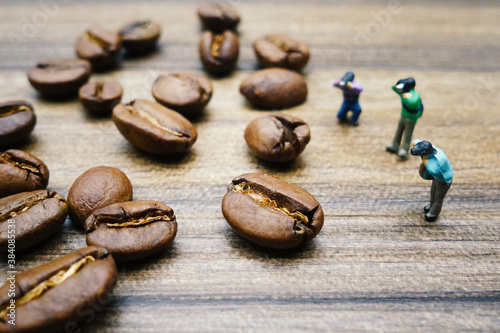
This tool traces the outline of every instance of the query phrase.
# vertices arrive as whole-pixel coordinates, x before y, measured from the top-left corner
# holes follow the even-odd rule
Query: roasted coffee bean
[[[22,150],[11,149],[0,154],[0,198],[14,194],[46,188],[49,178],[49,171],[46,165],[38,158]]]
[[[304,149],[310,140],[310,130],[308,125],[302,119],[283,114],[271,115],[258,118],[252,121],[247,127],[245,131],[245,139],[250,148],[253,150],[257,157],[263,160],[271,162],[289,162],[298,156]]]
[[[81,87],[79,91],[79,99],[83,106],[93,114],[100,115],[111,114],[112,110],[121,100],[123,91],[122,87],[118,82],[114,81],[102,82],[104,81],[98,81],[96,82],[88,83]]]
[[[193,145],[197,138],[197,131],[191,123],[179,113],[165,107],[158,103],[142,99],[137,99],[127,104],[120,104],[115,107],[113,111],[113,120],[118,129],[125,138],[131,143],[144,151],[156,154],[172,154],[186,152]]]
[[[304,189],[274,177],[265,174],[251,173],[236,177],[228,187],[228,191],[222,202],[222,210],[224,217],[235,232],[254,243],[268,248],[285,249],[295,247],[314,238],[320,231],[323,225],[324,219],[323,209],[314,197]]]
[[[204,76],[193,73],[172,73],[174,74],[163,75],[159,76],[154,83],[152,89],[152,93],[157,102],[178,112],[186,116],[199,114],[208,103],[212,96],[212,85],[210,80]]]
[[[0,147],[8,147],[26,140],[31,133],[36,123],[36,118],[33,107],[31,104],[25,101],[10,101],[8,102],[0,103]]]
[[[129,54],[139,55],[151,52],[156,48],[159,37],[160,37],[161,31],[159,24],[149,20],[145,20],[132,23],[123,28],[119,33],[123,41],[123,46]]]
[[[307,86],[305,81],[302,76],[295,72],[287,69],[274,68],[259,70],[245,79],[240,86],[240,92],[245,96],[249,103],[259,108],[268,109],[284,109],[304,102],[307,96]]]
[[[7,281],[0,289],[0,332],[53,332],[67,329],[73,331],[78,322],[89,319],[89,313],[94,315],[98,306],[102,310],[116,284],[118,273],[114,260],[107,250],[103,248],[93,246],[81,249],[55,260],[24,271],[15,276],[15,294],[14,298],[9,290],[11,286],[11,281]],[[12,310],[10,309],[11,299],[15,299],[15,326],[10,323]]]
[[[124,172],[116,168],[107,166],[97,166],[86,171],[77,178],[71,187],[68,194],[69,214],[74,224],[79,227],[84,227],[84,222],[91,213],[100,208],[116,203],[132,200],[133,192],[132,186],[130,181]]]
[[[205,28],[216,32],[220,32],[227,29],[231,30],[235,30],[237,26],[240,21],[240,17],[238,13],[234,7],[226,4],[210,3],[206,2],[199,5],[198,10],[198,15],[202,23]]]
[[[163,250],[171,244],[176,236],[177,226],[176,218],[172,209],[164,204],[156,201],[148,200],[141,200],[114,204],[97,210],[85,220],[86,241],[88,245],[95,245],[107,248],[117,261],[135,260],[146,257]]]
[[[285,35],[269,35],[256,41],[253,46],[257,57],[260,63],[265,67],[282,67],[297,71],[301,70],[308,63],[310,55],[308,44],[293,39]]]
[[[239,51],[239,44],[237,35],[228,29],[220,34],[215,34],[209,31],[205,31],[202,35],[199,47],[200,58],[206,70],[212,74],[217,75],[225,75],[232,71],[235,67],[238,59]]]
[[[14,230],[15,240],[15,250],[23,250],[33,246],[46,239],[57,231],[63,224],[68,214],[68,207],[65,198],[53,191],[45,190],[36,190],[38,191],[26,192],[13,195],[0,199],[0,251],[8,251],[9,237]]]
[[[88,61],[81,59],[61,59],[43,62],[36,65],[28,74],[28,78],[31,85],[43,95],[48,96],[64,96],[76,94],[81,86],[87,82],[91,74],[91,66]]]
[[[79,57],[89,60],[94,70],[102,70],[107,69],[115,65],[118,56],[122,45],[122,39],[120,35],[114,32],[108,31],[100,27],[92,27],[83,34],[76,42],[76,52]]]

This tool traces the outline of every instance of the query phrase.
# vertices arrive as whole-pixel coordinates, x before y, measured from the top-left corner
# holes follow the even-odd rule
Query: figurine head
[[[395,87],[398,92],[401,93],[406,93],[413,89],[415,89],[414,88],[416,84],[415,80],[413,78],[409,77],[409,78],[398,80]]]
[[[410,151],[413,156],[425,156],[435,154],[437,153],[437,150],[433,147],[431,143],[427,141],[420,141],[415,144],[415,145]]]
[[[344,87],[346,86],[348,82],[352,82],[354,80],[354,76],[355,76],[353,72],[349,71],[344,74],[344,75],[340,80],[339,85],[340,87]]]

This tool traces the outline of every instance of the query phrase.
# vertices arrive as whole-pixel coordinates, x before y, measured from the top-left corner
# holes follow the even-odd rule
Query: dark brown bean
[[[131,143],[144,151],[156,154],[173,154],[187,152],[197,139],[197,132],[191,122],[178,113],[165,107],[158,103],[142,99],[137,99],[127,104],[120,104],[115,107],[113,111],[113,120],[118,129],[125,138]]]
[[[268,109],[282,109],[297,105],[305,101],[308,92],[306,83],[302,76],[295,72],[287,69],[274,68],[260,70],[254,73],[245,79],[240,86],[240,92],[245,96],[249,103],[259,108]]]
[[[83,106],[93,114],[98,115],[102,115],[111,114],[113,108],[121,101],[123,90],[121,84],[115,81],[98,81],[96,82],[88,83],[81,87],[79,91],[79,99]]]
[[[303,151],[310,140],[310,130],[308,125],[300,118],[282,114],[261,117],[254,120],[248,125],[245,131],[245,139],[250,148],[253,150],[257,157],[263,160],[271,162],[288,162],[296,158]]]
[[[204,76],[193,73],[174,73],[166,75],[162,75],[157,78],[152,87],[152,93],[157,102],[182,114],[188,116],[199,114],[211,99],[213,88],[210,80]]]
[[[60,59],[58,60],[54,60],[42,62],[36,65],[28,74],[28,78],[31,85],[43,95],[51,97],[73,95],[77,93],[79,88],[88,81],[91,74],[91,66],[88,61],[81,59]]]
[[[0,154],[0,198],[14,194],[46,188],[49,178],[49,171],[46,165],[38,158],[22,150],[11,149]]]
[[[226,4],[218,3],[212,3],[204,2],[199,5],[198,10],[198,15],[202,23],[205,28],[216,32],[220,32],[227,29],[231,30],[235,30],[237,26],[240,21],[240,16],[234,7]]]
[[[324,220],[324,215],[321,206],[315,198],[304,189],[274,177],[265,174],[251,173],[236,177],[228,187],[228,191],[222,202],[222,211],[226,220],[236,233],[256,244],[269,248],[284,249],[295,247],[314,238],[321,230]]]
[[[310,56],[309,48],[306,43],[293,39],[285,35],[278,35],[269,35],[263,38],[259,39],[253,44],[254,50],[259,61],[264,67],[279,67],[286,68],[297,71],[301,70],[308,63]]]
[[[36,118],[33,107],[29,102],[23,101],[10,101],[8,102],[0,103],[0,147],[8,147],[24,141],[29,137],[36,123]]]
[[[75,225],[82,228],[84,227],[84,222],[89,215],[98,209],[116,203],[132,200],[133,192],[132,186],[130,181],[124,172],[116,168],[107,166],[97,166],[86,171],[77,178],[71,187],[68,194],[69,213],[72,220]]]
[[[123,46],[129,54],[140,55],[148,53],[152,51],[156,48],[159,37],[160,37],[161,31],[159,24],[149,20],[145,20],[132,23],[124,27],[119,33],[123,41]]]
[[[121,36],[117,33],[106,30],[100,27],[92,27],[83,34],[77,41],[75,46],[77,55],[81,58],[86,59],[90,62],[94,70],[101,70],[108,69],[115,65],[118,56],[121,49],[122,43]]]
[[[68,207],[65,198],[53,191],[45,190],[36,190],[38,191],[24,192],[0,199],[0,250],[4,251],[8,251],[9,232],[12,228],[15,232],[15,250],[23,250],[33,246],[46,239],[56,232],[63,225],[68,213]],[[9,224],[13,224],[14,227],[9,228]]]
[[[199,47],[200,58],[206,70],[210,73],[216,75],[224,75],[230,72],[235,68],[239,54],[239,44],[237,35],[228,29],[220,34],[215,34],[210,31],[205,31],[202,35]]]
[[[88,245],[94,245],[106,247],[117,261],[133,260],[143,258],[163,250],[171,244],[176,236],[177,226],[176,218],[172,209],[160,202],[149,200],[141,200],[114,204],[97,210],[93,214],[89,216],[85,222],[86,240]]]
[[[118,274],[115,262],[106,249],[92,246],[84,248],[52,261],[27,270],[16,275],[12,282],[15,286],[15,294],[13,298],[9,292],[11,281],[8,280],[0,289],[0,332],[49,332],[63,330],[72,323],[72,331],[78,322],[89,318],[89,313],[95,313],[97,306],[101,309],[107,302],[108,298],[116,284]],[[15,309],[12,313],[10,308],[11,299],[15,299]],[[15,314],[15,326],[9,323],[12,314]]]

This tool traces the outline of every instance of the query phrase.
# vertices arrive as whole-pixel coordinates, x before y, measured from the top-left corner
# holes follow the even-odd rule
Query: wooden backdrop
[[[95,23],[114,30],[133,20],[151,18],[162,25],[161,50],[141,59],[124,59],[116,70],[91,77],[118,80],[124,87],[124,102],[136,98],[151,98],[150,88],[158,74],[182,70],[203,71],[196,51],[201,29],[195,13],[197,2],[188,1],[0,1],[0,100],[26,99],[34,103],[38,120],[30,142],[20,147],[40,157],[50,168],[49,188],[66,195],[74,179],[91,166],[106,165],[122,168],[133,182],[135,199],[155,199],[174,207],[180,229],[172,248],[152,258],[120,266],[120,278],[110,304],[81,329],[85,332],[224,332],[433,331],[500,330],[500,100],[498,92],[500,87],[500,8],[497,1],[329,1],[232,1],[242,15],[239,68],[229,77],[213,80],[214,95],[204,115],[194,122],[200,137],[189,154],[179,157],[155,157],[134,149],[119,133],[110,119],[98,119],[87,114],[77,100],[49,101],[42,98],[28,85],[27,72],[37,61],[59,57],[74,57],[74,42],[84,30]],[[238,92],[240,81],[257,68],[251,44],[258,36],[281,31],[309,43],[313,57],[305,72],[310,92],[306,103],[283,112],[304,118],[311,126],[312,140],[299,159],[285,168],[262,163],[250,154],[242,135],[250,120],[269,113],[252,109]],[[221,215],[220,204],[231,178],[245,172],[266,172],[299,185],[311,192],[324,207],[326,222],[320,235],[309,245],[297,250],[279,252],[258,248],[233,233]],[[448,154],[456,175],[438,223],[426,224],[421,210],[428,200],[430,183],[418,178],[419,157],[402,162],[383,149],[392,137],[399,118],[400,99],[389,87],[399,78],[414,76],[426,110],[416,126],[414,138],[428,139]],[[17,270],[24,270],[85,246],[84,234],[72,227],[69,218],[61,231],[40,246],[17,256]],[[340,126],[335,119],[342,95],[331,83],[350,69],[365,88],[360,100],[363,110],[358,128]],[[5,280],[5,257],[0,275]]]

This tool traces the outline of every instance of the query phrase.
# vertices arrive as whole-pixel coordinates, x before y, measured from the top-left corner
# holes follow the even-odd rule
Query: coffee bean
[[[64,330],[68,328],[67,324],[72,324],[71,332],[75,327],[76,323],[87,320],[103,309],[116,283],[118,272],[114,261],[106,249],[98,247],[86,247],[55,260],[27,270],[16,275],[12,282],[15,286],[15,294],[14,299],[9,291],[11,287],[11,281],[7,281],[0,289],[0,332],[51,332]],[[10,312],[11,299],[15,300],[15,326],[9,323],[11,318],[7,316]]]
[[[174,74],[163,75],[159,76],[154,83],[152,89],[152,93],[157,102],[186,116],[199,114],[208,103],[212,96],[212,85],[210,80],[204,76],[193,73],[172,73]]]
[[[254,73],[245,79],[240,86],[240,93],[245,96],[249,103],[259,108],[268,109],[284,109],[304,102],[307,96],[307,86],[305,81],[302,76],[295,72],[287,69],[273,68],[260,70]]]
[[[36,118],[33,106],[29,103],[25,101],[10,101],[8,102],[0,103],[0,147],[8,147],[24,141],[29,137],[36,123]]]
[[[15,247],[16,251],[25,249],[33,246],[46,239],[56,232],[63,225],[68,213],[68,207],[65,198],[53,191],[45,190],[36,190],[38,191],[26,192],[13,195],[0,199],[0,250],[6,252],[8,249],[9,232],[15,231]],[[10,225],[9,221],[13,221],[14,228]]]
[[[314,197],[304,189],[274,177],[265,174],[251,173],[236,177],[228,187],[228,191],[222,202],[222,211],[226,220],[236,233],[256,244],[269,248],[284,249],[295,247],[314,238],[320,231],[323,225],[324,219],[323,209]]]
[[[123,28],[119,33],[123,41],[123,46],[128,53],[138,55],[146,54],[152,51],[156,48],[161,31],[159,24],[149,20],[145,20],[132,23]]]
[[[91,74],[91,66],[88,61],[80,59],[58,59],[39,63],[28,73],[28,78],[31,85],[43,95],[51,97],[73,95],[77,93],[79,88],[88,81]]]
[[[22,150],[10,149],[0,154],[0,198],[14,194],[46,188],[49,178],[49,171],[46,165],[38,158]]]
[[[235,30],[237,26],[240,21],[240,17],[238,13],[234,7],[226,4],[210,3],[206,2],[199,5],[198,10],[198,15],[202,23],[205,28],[216,32],[220,32],[227,29],[231,30]]]
[[[202,35],[199,47],[200,58],[206,70],[212,74],[217,75],[225,75],[232,71],[235,67],[238,59],[239,51],[239,44],[237,35],[234,32],[227,30],[220,34],[215,34],[209,31],[205,31]]]
[[[100,27],[92,27],[83,34],[76,42],[76,52],[79,57],[87,60],[91,63],[93,70],[101,70],[108,69],[115,65],[118,56],[122,45],[122,40],[120,35],[114,32],[108,31]]]
[[[163,250],[171,244],[176,236],[177,226],[176,218],[172,209],[160,202],[149,200],[141,200],[114,204],[97,210],[93,214],[89,216],[85,222],[86,240],[88,245],[95,245],[107,248],[117,261],[135,260],[146,257]]]
[[[79,91],[79,99],[83,106],[93,114],[100,115],[110,114],[115,106],[120,103],[123,91],[122,87],[118,82],[114,81],[102,82],[104,81],[98,81],[96,82],[88,83],[81,87]]]
[[[254,49],[260,63],[265,67],[281,67],[291,69],[297,71],[301,70],[308,63],[310,55],[309,48],[306,43],[293,39],[285,35],[269,35],[256,41],[253,45]]]
[[[186,152],[193,145],[197,138],[197,132],[193,125],[185,118],[180,114],[163,106],[158,103],[142,99],[137,99],[127,104],[120,104],[115,107],[113,111],[113,120],[118,129],[125,138],[131,143],[144,151],[156,154],[172,154]]]
[[[247,127],[245,131],[245,139],[250,148],[253,150],[257,157],[263,160],[271,162],[289,162],[298,156],[304,149],[310,140],[310,131],[309,127],[302,119],[283,114],[271,115],[258,118],[252,121]]]
[[[105,166],[97,166],[86,171],[77,178],[71,187],[68,194],[69,213],[72,221],[78,227],[83,228],[85,219],[93,212],[98,209],[116,203],[132,200],[133,193],[132,186],[130,181],[123,171],[113,167]]]

